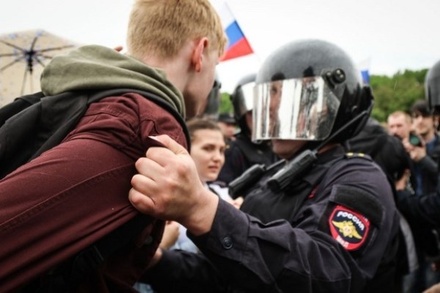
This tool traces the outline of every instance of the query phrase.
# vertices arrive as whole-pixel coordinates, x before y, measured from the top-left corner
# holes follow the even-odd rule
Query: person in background
[[[186,122],[190,134],[191,142],[191,147],[190,154],[196,166],[199,177],[204,186],[214,192],[222,199],[233,204],[232,198],[230,197],[226,188],[215,183],[216,180],[225,160],[224,152],[226,147],[225,140],[221,130],[215,122],[207,119],[194,118]],[[193,243],[186,235],[186,229],[181,225],[180,235],[175,244],[172,248],[195,252],[199,252],[197,248]]]
[[[233,200],[229,196],[226,188],[213,183],[217,178],[221,168],[224,163],[225,140],[222,131],[215,121],[207,118],[202,118],[196,117],[187,121],[187,125],[191,141],[191,147],[190,154],[196,166],[200,180],[204,186],[214,192],[222,199],[234,204]],[[164,231],[163,240],[158,249],[165,250],[171,249],[176,250],[181,250],[194,253],[199,253],[198,249],[192,241],[187,236],[185,227],[173,221],[169,221]],[[135,286],[141,293],[154,292],[150,286],[144,283],[139,283]],[[179,226],[176,231],[176,224]]]
[[[205,105],[201,108],[204,110],[199,111],[199,112],[196,117],[202,118],[213,119],[217,119],[219,114],[219,111],[221,95],[220,90],[222,85],[218,75],[216,71],[216,73],[214,81],[213,86],[207,97]]]
[[[12,292],[22,289],[26,292],[132,292],[134,284],[148,265],[161,239],[164,221],[139,213],[126,198],[137,159],[144,156],[147,149],[158,142],[150,137],[166,133],[184,147],[188,146],[184,118],[197,115],[214,83],[215,68],[225,48],[226,38],[219,16],[208,0],[136,0],[128,20],[127,43],[127,54],[122,54],[113,49],[95,45],[84,46],[65,55],[55,57],[45,68],[41,77],[41,87],[45,95],[56,95],[69,92],[83,93],[87,96],[100,91],[109,90],[109,95],[86,106],[84,99],[70,99],[84,114],[62,142],[19,168],[0,181],[0,240],[0,292]],[[126,234],[102,249],[100,244],[115,231]],[[51,110],[56,111],[64,101],[57,104]]]
[[[438,166],[437,162],[440,156],[440,143],[439,136],[436,129],[434,117],[429,108],[426,100],[419,100],[414,103],[411,110],[413,124],[412,122],[412,140],[405,141],[404,144],[414,163],[414,175],[416,179],[416,186],[415,191],[416,195],[430,194],[435,193],[438,182],[438,178],[437,174]]]
[[[398,206],[415,230],[426,231],[430,232],[431,230],[440,228],[440,190],[438,184],[435,194],[424,194],[420,196],[415,196],[415,194],[402,189],[398,189]],[[425,98],[430,112],[435,116],[440,113],[440,60],[430,68],[426,76],[425,83]],[[439,292],[440,286],[435,285],[425,291],[430,293]],[[432,269],[439,271],[439,260],[433,260]],[[404,186],[406,182],[401,182],[400,186]],[[415,147],[412,151],[417,151]],[[437,166],[439,163],[437,160]]]
[[[227,143],[228,145],[231,141],[235,140],[235,136],[234,136],[237,130],[237,124],[233,116],[229,113],[220,113],[217,119],[217,123],[225,137]]]
[[[391,134],[371,116],[362,130],[354,137],[346,141],[345,145],[346,151],[364,153],[368,155],[380,166],[387,176],[391,186],[394,188],[396,183],[404,178],[409,178],[411,160],[400,138]],[[400,237],[397,261],[397,269],[394,292],[407,293],[412,292],[415,282],[414,277],[419,267],[419,255],[416,250],[416,246],[413,233],[410,226],[404,217],[401,214],[399,223],[400,229]],[[407,188],[412,191],[412,189],[409,185]]]
[[[409,138],[403,141],[405,147],[411,158],[411,169],[414,191],[414,196],[435,195],[438,184],[438,160],[440,152],[440,146],[438,136],[435,125],[435,120],[433,115],[426,100],[418,100],[411,106],[412,126],[412,131]],[[412,288],[404,292],[420,292],[436,283],[440,282],[440,272],[435,272],[431,269],[432,259],[440,259],[439,240],[439,234],[440,230],[434,229],[430,230],[424,229],[415,229],[414,233],[419,260],[419,269],[412,275],[413,283]]]
[[[244,76],[237,84],[231,96],[234,112],[234,118],[240,130],[235,135],[235,139],[228,144],[225,154],[225,164],[220,173],[218,180],[227,184],[237,178],[252,166],[256,164],[260,164],[268,166],[274,163],[279,159],[273,152],[271,148],[270,141],[260,141],[252,140],[253,106],[253,89],[254,91],[256,73]]]
[[[195,165],[187,151],[167,136],[156,137],[166,148],[149,148],[146,158],[139,159],[136,165],[139,173],[133,177],[129,198],[133,205],[142,212],[166,219],[177,220],[188,229],[188,235],[202,252],[198,262],[193,259],[192,265],[184,267],[195,279],[191,292],[201,292],[199,283],[210,284],[210,292],[222,292],[217,285],[227,285],[238,292],[381,292],[392,292],[398,240],[398,215],[394,202],[392,189],[383,171],[366,156],[345,153],[342,143],[356,134],[364,125],[372,109],[373,97],[369,88],[361,84],[359,72],[350,57],[336,45],[320,40],[300,40],[283,45],[270,55],[257,73],[254,110],[254,139],[271,140],[274,153],[284,160],[284,164],[263,174],[238,210],[196,182],[198,175]],[[172,265],[174,258],[165,252],[155,259],[154,265],[166,270],[152,279],[163,284],[161,292],[170,292],[189,283],[181,267]],[[315,109],[315,116],[299,115],[302,108]],[[301,124],[301,133],[296,132]]]
[[[403,111],[395,111],[388,116],[387,121],[387,128],[390,134],[398,137],[402,140],[407,140],[412,129],[412,121],[411,116],[407,113]]]

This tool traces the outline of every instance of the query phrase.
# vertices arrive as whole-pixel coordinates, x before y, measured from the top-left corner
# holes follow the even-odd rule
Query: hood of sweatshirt
[[[99,90],[118,89],[136,89],[151,92],[166,101],[185,118],[185,106],[182,94],[167,80],[164,72],[156,68],[150,67],[138,60],[129,56],[119,53],[112,49],[96,45],[84,46],[72,51],[68,54],[54,57],[50,63],[46,66],[41,76],[41,88],[43,93],[47,96],[69,91]]]

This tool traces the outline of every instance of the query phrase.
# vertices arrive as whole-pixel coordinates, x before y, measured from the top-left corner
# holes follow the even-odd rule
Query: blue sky
[[[308,0],[304,1],[286,0],[226,0],[254,50],[256,54],[220,63],[218,71],[224,90],[231,91],[240,77],[257,70],[262,61],[275,49],[284,44],[295,39],[312,38],[324,39],[339,45],[351,55],[354,61],[361,65],[369,62],[371,74],[395,74],[398,70],[411,69],[416,70],[428,68],[440,59],[440,38],[437,33],[440,26],[440,0],[365,0],[361,1],[345,0]],[[0,34],[23,30],[40,28],[82,44],[94,43],[112,47],[125,44],[125,29],[129,13],[133,0],[77,0],[73,1],[41,0],[15,0],[1,3],[0,14]]]

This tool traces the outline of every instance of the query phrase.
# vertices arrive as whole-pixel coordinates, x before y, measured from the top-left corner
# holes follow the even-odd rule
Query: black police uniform
[[[195,276],[202,285],[212,284],[208,292],[222,292],[218,284],[227,282],[235,289],[227,292],[392,292],[395,255],[397,244],[398,217],[389,183],[380,168],[367,157],[346,155],[342,147],[337,147],[319,156],[317,164],[306,174],[294,182],[283,193],[275,194],[264,183],[270,175],[262,179],[255,190],[248,194],[241,208],[246,213],[241,213],[228,203],[220,201],[211,231],[199,237],[189,236],[209,260],[194,261],[194,254],[181,262],[178,279],[195,272],[204,272]],[[176,252],[167,251],[151,279],[153,284],[162,282],[174,273],[166,269],[180,257]],[[173,290],[160,290],[160,292],[173,292]],[[168,286],[174,283],[167,281]],[[202,292],[195,289],[191,292]]]
[[[242,132],[241,132],[236,135],[236,139],[228,144],[225,154],[225,162],[219,175],[217,180],[228,184],[233,180],[239,177],[242,173],[255,164],[262,164],[268,166],[272,164],[278,160],[278,158],[271,149],[270,144],[265,141],[261,143],[253,143],[249,137],[249,136]]]

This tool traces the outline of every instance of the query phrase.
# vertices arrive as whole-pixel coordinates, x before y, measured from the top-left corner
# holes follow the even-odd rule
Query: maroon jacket
[[[149,135],[167,134],[187,148],[183,127],[169,112],[138,94],[126,94],[118,97],[109,97],[91,105],[77,126],[65,139],[62,143],[21,167],[0,181],[0,205],[2,209],[0,216],[0,292],[15,291],[28,282],[40,278],[57,265],[93,243],[139,214],[131,205],[128,199],[128,192],[131,187],[130,181],[135,172],[134,162],[145,153],[149,146]],[[90,278],[84,278],[74,291],[101,292],[108,292],[110,288],[119,292],[130,292],[134,283],[143,272],[159,243],[163,229],[163,222],[151,218],[149,223],[142,233],[101,266]]]

